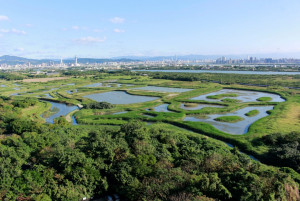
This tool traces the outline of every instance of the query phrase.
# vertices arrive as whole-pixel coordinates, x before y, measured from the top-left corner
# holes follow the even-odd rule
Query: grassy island
[[[255,116],[259,114],[259,111],[257,110],[252,110],[248,112],[245,114],[245,115],[249,117],[251,117]]]
[[[239,95],[232,93],[224,93],[226,94],[221,94],[208,96],[205,98],[212,99],[220,99],[226,97],[236,97]]]
[[[272,100],[272,98],[270,97],[261,97],[257,99],[257,101],[266,102],[268,102]]]
[[[222,122],[234,123],[240,121],[244,120],[243,119],[242,117],[238,116],[220,116],[222,117],[218,117],[214,119],[214,120]]]

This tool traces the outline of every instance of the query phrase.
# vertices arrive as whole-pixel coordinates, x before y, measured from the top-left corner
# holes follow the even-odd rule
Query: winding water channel
[[[51,104],[51,110],[55,109],[56,107],[58,110],[59,111],[55,113],[48,117],[44,118],[45,119],[47,123],[53,124],[54,123],[54,119],[61,116],[65,116],[71,112],[74,112],[72,111],[76,110],[80,108],[77,106],[69,106],[64,103],[60,103],[49,101],[45,101]],[[74,119],[75,121],[75,126],[77,123],[74,117],[73,122],[73,126],[74,124]]]

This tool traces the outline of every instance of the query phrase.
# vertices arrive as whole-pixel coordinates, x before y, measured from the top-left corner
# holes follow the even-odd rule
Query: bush
[[[84,108],[89,109],[109,109],[114,108],[114,105],[110,103],[106,102],[95,102],[87,104],[84,106]]]

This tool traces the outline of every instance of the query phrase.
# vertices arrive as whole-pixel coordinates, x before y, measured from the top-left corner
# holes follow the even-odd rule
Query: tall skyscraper
[[[76,55],[75,58],[75,66],[78,66],[77,57]]]

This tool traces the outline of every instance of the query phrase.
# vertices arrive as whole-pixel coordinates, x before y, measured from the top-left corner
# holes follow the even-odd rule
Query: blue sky
[[[300,0],[163,0],[121,0],[74,0],[70,1],[64,0],[0,0],[0,55],[8,54],[33,58],[64,58],[76,56],[83,57],[94,57],[99,58],[119,56],[156,56],[202,54],[206,55],[217,54],[227,55],[232,54],[255,54],[276,53],[288,55],[300,55]]]

